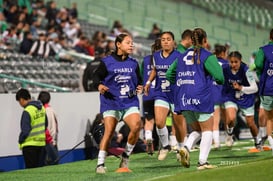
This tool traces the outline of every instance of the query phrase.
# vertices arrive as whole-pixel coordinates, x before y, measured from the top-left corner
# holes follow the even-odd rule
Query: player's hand
[[[98,89],[98,90],[100,93],[100,94],[104,95],[104,93],[109,91],[109,88],[106,86],[102,84],[99,84]]]
[[[146,84],[144,87],[144,95],[148,96],[150,88],[150,84]]]
[[[143,92],[143,85],[138,85],[136,90],[137,92],[137,94],[142,94]]]
[[[241,86],[236,82],[235,82],[231,85],[233,85],[233,87],[235,90],[239,90],[239,92],[242,88],[242,86]]]

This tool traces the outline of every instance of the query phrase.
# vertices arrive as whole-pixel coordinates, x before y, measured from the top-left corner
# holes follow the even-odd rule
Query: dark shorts
[[[144,115],[145,119],[150,120],[154,118],[155,117],[154,114],[154,100],[147,100],[149,101],[144,101],[143,104]]]

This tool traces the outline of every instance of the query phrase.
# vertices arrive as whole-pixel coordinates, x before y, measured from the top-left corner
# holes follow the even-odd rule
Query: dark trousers
[[[45,164],[48,165],[53,165],[58,164],[58,153],[57,146],[53,146],[53,145],[49,143],[50,144],[46,144],[45,151],[46,151],[45,160]]]
[[[44,147],[45,146],[27,146],[22,148],[24,149],[22,150],[25,163],[25,167],[28,168],[33,168],[40,167],[41,165],[42,154]]]

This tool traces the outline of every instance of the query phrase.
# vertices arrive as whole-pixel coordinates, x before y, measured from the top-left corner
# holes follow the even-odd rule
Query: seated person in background
[[[47,38],[45,34],[44,33],[40,33],[39,35],[39,39],[35,41],[31,48],[31,49],[29,53],[29,55],[43,57],[43,58],[47,58],[49,55],[50,51],[50,47],[46,39]]]
[[[79,53],[83,53],[84,54],[89,55],[89,53],[87,49],[87,48],[89,45],[89,41],[87,37],[83,36],[81,36],[79,42],[74,46],[74,50]]]
[[[24,32],[24,35],[23,40],[20,44],[20,47],[19,52],[24,54],[28,54],[29,53],[31,48],[33,44],[33,42],[32,35],[30,31],[26,31],[28,32]]]
[[[159,38],[160,35],[162,31],[161,30],[156,23],[154,23],[151,31],[148,36],[148,39],[154,40],[158,38]]]

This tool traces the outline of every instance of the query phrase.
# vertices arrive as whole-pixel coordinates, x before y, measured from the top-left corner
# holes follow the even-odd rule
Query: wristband
[[[152,84],[150,83],[152,82],[148,80],[146,83],[146,85]]]

